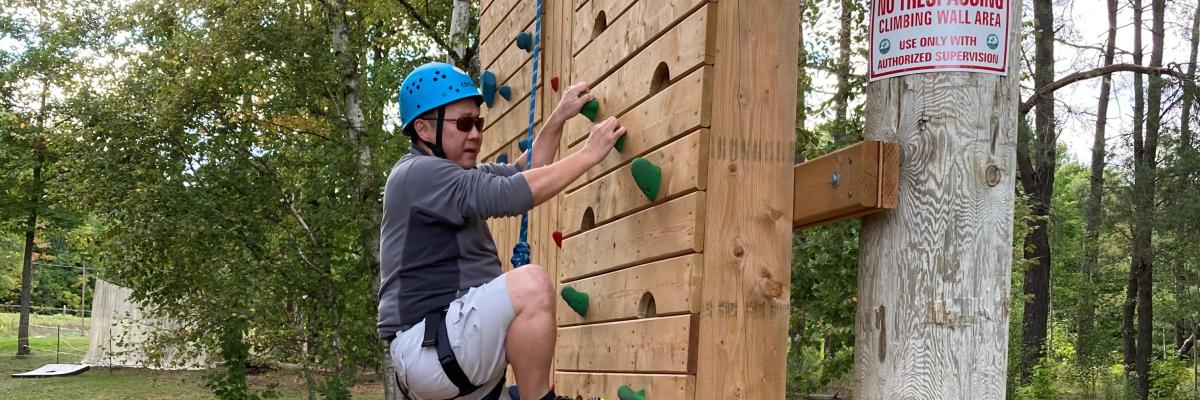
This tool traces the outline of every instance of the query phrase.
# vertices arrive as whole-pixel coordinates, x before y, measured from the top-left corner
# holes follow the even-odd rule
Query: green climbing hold
[[[644,195],[652,202],[656,200],[661,182],[661,168],[643,158],[639,157],[633,160],[631,164],[631,172],[637,185]]]
[[[618,390],[618,398],[621,400],[646,400],[646,393],[645,389],[636,392],[627,385],[621,385]]]
[[[622,136],[618,138],[614,145],[614,148],[619,152],[623,152],[624,147],[626,140],[626,135],[623,134]]]
[[[578,291],[570,286],[564,286],[561,290],[561,296],[571,309],[581,316],[586,316],[589,305],[589,298],[587,293]]]
[[[596,122],[597,115],[600,107],[600,103],[595,98],[587,103],[583,106],[580,113],[593,122]]]
[[[515,41],[516,41],[516,46],[520,49],[530,52],[532,51],[533,37],[529,32],[521,32],[517,34]]]

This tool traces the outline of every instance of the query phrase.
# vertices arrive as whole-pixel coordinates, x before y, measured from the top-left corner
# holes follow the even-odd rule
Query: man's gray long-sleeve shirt
[[[391,170],[385,186],[380,246],[381,280],[378,311],[378,332],[383,339],[419,322],[429,313],[447,305],[471,288],[487,283],[501,274],[501,265],[491,233],[485,223],[488,218],[518,215],[531,209],[534,204],[531,188],[516,167],[506,164],[480,164],[476,169],[466,169],[448,160],[426,155],[414,147],[409,154],[400,159]]]

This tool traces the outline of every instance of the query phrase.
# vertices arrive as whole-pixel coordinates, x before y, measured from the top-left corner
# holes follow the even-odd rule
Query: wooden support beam
[[[898,203],[899,149],[897,145],[876,140],[868,140],[844,148],[794,167],[793,192],[794,198],[792,224],[794,229],[803,229],[872,214],[895,208]]]

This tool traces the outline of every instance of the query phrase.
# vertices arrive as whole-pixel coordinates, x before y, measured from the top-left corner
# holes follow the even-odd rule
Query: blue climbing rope
[[[534,151],[533,143],[534,133],[534,120],[536,105],[540,47],[542,12],[543,14],[542,0],[537,0],[536,5],[534,42],[532,47],[533,53],[533,69],[531,87],[529,120],[527,139],[530,144],[527,155],[525,170],[531,170]],[[528,212],[524,212],[521,217],[519,239],[513,250],[513,254],[510,261],[514,268],[530,264],[530,247],[528,243]]]

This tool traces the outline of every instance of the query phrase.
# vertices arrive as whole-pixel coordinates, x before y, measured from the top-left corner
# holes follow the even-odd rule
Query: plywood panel
[[[621,124],[628,129],[624,150],[620,152],[612,151],[596,166],[590,169],[580,178],[568,186],[568,192],[603,175],[624,164],[633,158],[644,155],[649,151],[701,127],[707,127],[710,123],[708,101],[711,97],[710,67],[705,67],[690,74],[681,80],[620,117]],[[567,122],[565,135],[569,136],[579,129],[577,118]],[[567,150],[567,154],[574,153],[582,148],[581,142]],[[590,124],[584,130],[582,136],[590,132]]]
[[[703,250],[704,234],[703,224],[705,204],[705,192],[696,192],[623,218],[607,225],[593,229],[564,240],[560,281],[565,281],[584,276],[596,274],[626,266]]]
[[[659,56],[668,56],[686,51],[684,47],[705,46],[707,41],[700,38],[708,38],[707,23],[701,24],[698,31],[695,27],[684,30],[686,34],[678,35],[680,39],[668,39],[674,43],[667,47],[639,52],[675,23],[692,13],[697,7],[706,4],[707,0],[661,0],[639,2],[627,11],[622,17],[610,24],[606,30],[575,56],[577,69],[574,79],[595,82],[636,54],[653,54]]]
[[[556,372],[555,377],[556,391],[558,395],[574,398],[591,399],[601,398],[606,399],[615,399],[618,388],[622,385],[628,385],[635,390],[646,390],[647,399],[660,400],[692,400],[694,395],[695,379],[693,375],[669,374],[620,374],[565,372]]]
[[[690,371],[689,351],[693,335],[692,314],[676,316],[653,318],[564,328],[559,329],[555,358],[556,368],[560,371],[618,372],[631,372],[686,373]]]
[[[630,164],[626,164],[621,167],[574,192],[568,193],[564,199],[564,217],[562,224],[564,235],[571,236],[582,230],[585,211],[591,209],[593,226],[600,226],[617,217],[652,204],[639,189],[631,173]],[[703,188],[706,183],[704,164],[707,150],[707,131],[701,130],[648,154],[645,158],[662,169],[662,180],[659,187],[658,203],[691,191]]]
[[[695,14],[655,42],[645,51],[639,54],[603,81],[595,85],[594,92],[601,104],[598,118],[623,114],[632,107],[647,98],[664,90],[667,85],[690,73],[694,69],[711,61],[705,43],[689,35],[702,34],[706,28],[707,12]],[[576,143],[586,135],[588,123],[572,125],[568,137],[570,143]],[[701,92],[691,92],[688,97],[693,101],[699,100],[703,104],[709,104]],[[577,72],[576,80],[593,82],[585,74]],[[666,76],[666,84],[656,77],[660,72],[660,67]],[[577,65],[583,61],[576,59]]]
[[[590,303],[587,317],[582,317],[569,308],[560,296],[557,308],[557,320],[560,325],[573,325],[660,315],[666,315],[699,311],[699,285],[701,256],[697,253],[628,268],[564,284],[588,294]]]
[[[795,201],[793,209],[793,229],[801,229],[896,208],[898,196],[899,151],[897,144],[877,141],[864,141],[796,166],[793,170],[793,184]]]
[[[524,50],[520,49],[515,45],[516,35],[520,32],[534,33],[534,18],[536,11],[536,1],[520,0],[515,6],[510,14],[503,20],[499,22],[492,34],[481,41],[479,47],[480,65],[490,66],[505,52],[516,52],[530,54]],[[542,25],[545,26],[545,20]]]
[[[577,54],[603,30],[597,30],[597,23],[603,21],[606,27],[616,21],[637,0],[597,0],[586,3],[575,13],[578,23],[573,26],[574,37],[572,41],[571,55]]]

